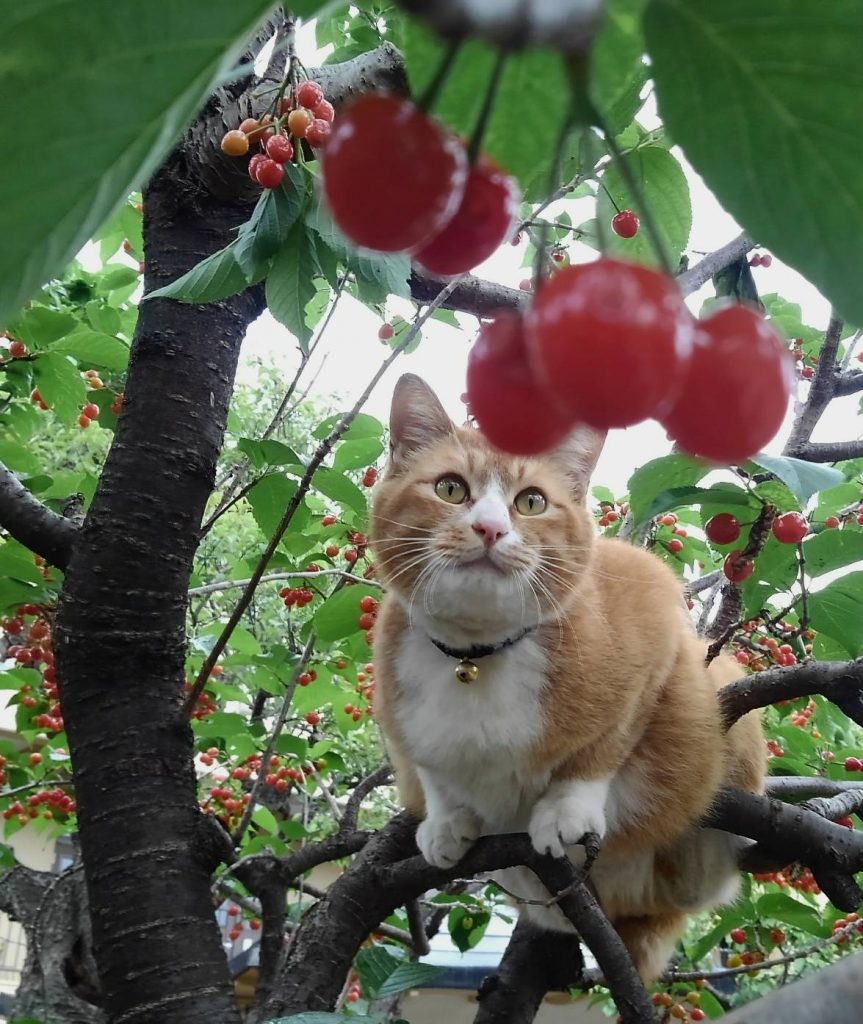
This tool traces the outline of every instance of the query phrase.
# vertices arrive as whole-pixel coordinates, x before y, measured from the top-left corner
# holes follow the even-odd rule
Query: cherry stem
[[[564,148],[569,137],[577,114],[577,104],[573,101],[567,111],[561,126],[555,145],[549,170],[547,186],[547,194],[552,195],[557,189],[560,183],[561,168]],[[534,268],[534,293],[538,292],[542,284],[547,266],[549,233],[551,225],[547,218],[540,221],[539,240]]]
[[[609,190],[603,181],[600,182],[602,188],[606,195],[618,214],[621,212],[620,208]]]
[[[598,111],[594,111],[594,121],[603,133],[608,150],[641,214],[648,236],[662,269],[671,277],[674,273],[663,240],[640,185],[607,126]]]
[[[480,148],[487,129],[503,69],[507,58],[505,51],[498,50],[481,107],[471,137],[467,151],[469,165],[473,166],[479,154]]]
[[[434,75],[417,103],[417,108],[427,114],[434,106],[461,46],[462,40],[458,38],[451,40]]]

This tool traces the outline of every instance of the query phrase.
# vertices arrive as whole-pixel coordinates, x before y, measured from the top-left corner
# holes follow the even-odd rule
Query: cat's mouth
[[[474,572],[478,571],[483,572],[491,572],[500,575],[506,575],[506,569],[500,565],[492,558],[488,552],[484,552],[477,557],[460,563],[461,568]]]

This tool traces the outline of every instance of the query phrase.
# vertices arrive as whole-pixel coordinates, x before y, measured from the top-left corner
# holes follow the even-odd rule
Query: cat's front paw
[[[458,807],[444,813],[428,817],[418,826],[416,840],[420,851],[427,862],[436,867],[443,868],[452,866],[461,860],[478,837],[480,832],[480,824],[478,818],[469,809]]]
[[[598,787],[592,783],[572,783],[562,791],[550,792],[538,801],[532,813],[528,829],[532,843],[537,852],[559,857],[564,855],[567,847],[578,843],[587,833],[594,833],[601,839],[606,833],[605,800],[608,787]]]

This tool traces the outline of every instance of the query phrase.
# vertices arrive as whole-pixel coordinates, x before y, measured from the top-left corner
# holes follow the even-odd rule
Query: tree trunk
[[[108,1020],[125,1024],[237,1023],[225,956],[214,919],[209,876],[221,857],[216,825],[211,831],[197,804],[191,728],[180,716],[183,695],[187,590],[203,510],[212,489],[240,347],[247,325],[261,310],[257,294],[249,291],[228,300],[198,307],[162,300],[142,302],[130,361],[124,410],[91,507],[76,541],[59,604],[55,632],[58,680],[74,771],[82,850],[92,917],[94,946]],[[148,287],[167,283],[231,240],[231,230],[249,217],[248,204],[215,199],[195,187],[180,149],[150,182],[145,194],[145,239]]]

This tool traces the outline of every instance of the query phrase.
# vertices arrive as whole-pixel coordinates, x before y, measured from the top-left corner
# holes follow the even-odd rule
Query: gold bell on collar
[[[475,682],[479,674],[479,667],[472,661],[465,659],[458,663],[455,669],[455,676],[458,681],[467,685]]]

